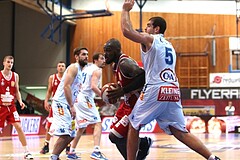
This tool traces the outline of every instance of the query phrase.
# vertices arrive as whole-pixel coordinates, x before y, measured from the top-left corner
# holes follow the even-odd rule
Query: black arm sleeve
[[[130,92],[143,87],[145,83],[145,72],[143,69],[142,72],[132,79],[131,83],[130,83],[124,87],[123,88],[124,94],[126,94]]]

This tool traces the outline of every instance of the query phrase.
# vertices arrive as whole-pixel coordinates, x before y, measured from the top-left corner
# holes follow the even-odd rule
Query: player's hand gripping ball
[[[116,83],[108,83],[104,85],[101,90],[101,96],[102,100],[106,103],[114,104],[119,100],[117,99],[112,99],[110,100],[108,96],[108,91],[110,91],[117,88]]]

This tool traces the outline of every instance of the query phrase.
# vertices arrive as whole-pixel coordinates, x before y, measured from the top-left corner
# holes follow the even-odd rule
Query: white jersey
[[[83,82],[80,93],[85,95],[89,97],[88,98],[94,99],[95,95],[95,93],[91,88],[91,80],[93,72],[97,70],[103,70],[94,64],[90,64],[92,65],[89,65],[83,69],[82,74],[83,78]],[[97,82],[100,83],[100,82],[101,81]]]
[[[99,70],[103,70],[94,64],[92,64],[83,69],[83,74],[82,72],[83,79],[83,83],[80,91],[77,97],[77,100],[75,104],[74,102],[74,106],[76,111],[76,127],[79,128],[84,128],[88,126],[90,124],[94,124],[102,121],[97,108],[94,101],[95,93],[91,88],[91,81],[93,72]]]
[[[177,129],[183,132],[187,132],[186,127],[184,116],[182,110],[180,95],[179,84],[175,72],[176,59],[176,55],[175,51],[173,47],[169,42],[165,40],[162,34],[153,35],[154,39],[151,48],[146,52],[141,51],[142,60],[146,74],[146,83],[141,94],[129,116],[129,120],[133,127],[137,130],[142,126],[150,122],[155,119],[158,123],[161,128],[168,134],[172,134],[169,126],[172,126]]]
[[[80,65],[77,63],[72,64],[70,65],[76,65],[78,68],[78,72],[71,86],[72,96],[72,102],[74,102],[75,101],[78,94],[80,90],[80,88],[82,84],[82,71]],[[64,73],[60,83],[53,98],[53,100],[63,103],[68,105],[68,103],[65,97],[64,88],[64,83],[66,75],[67,72],[69,67],[67,67],[66,71]]]
[[[159,35],[152,35],[154,38],[151,48],[146,52],[142,51],[142,48],[141,51],[141,56],[145,72],[146,72],[146,83],[147,85],[158,84],[162,84],[164,83],[168,85],[170,84],[174,84],[175,86],[179,86],[177,77],[176,76],[175,72],[176,58],[176,54],[174,49],[170,42],[166,41],[162,34],[157,34]]]

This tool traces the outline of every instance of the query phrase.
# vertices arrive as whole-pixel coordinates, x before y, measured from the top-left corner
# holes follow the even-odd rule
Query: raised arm
[[[122,8],[121,19],[121,29],[124,36],[129,39],[135,42],[143,44],[146,48],[150,48],[153,41],[153,37],[150,35],[146,33],[140,33],[133,29],[132,23],[130,19],[130,15],[129,13],[132,8],[134,5],[134,0],[125,0],[125,1]]]

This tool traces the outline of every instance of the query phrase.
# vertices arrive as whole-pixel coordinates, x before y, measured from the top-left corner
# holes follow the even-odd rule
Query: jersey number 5
[[[165,56],[165,60],[166,64],[171,65],[173,64],[173,60],[172,49],[170,48],[165,47],[166,51],[165,54],[166,52]]]

